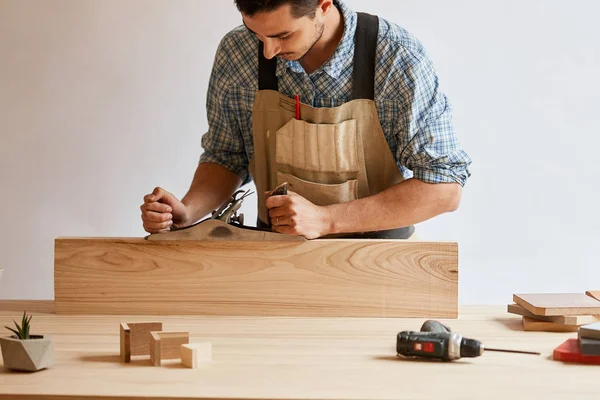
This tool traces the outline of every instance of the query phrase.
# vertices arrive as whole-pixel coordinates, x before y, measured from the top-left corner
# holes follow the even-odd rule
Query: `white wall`
[[[159,184],[183,197],[201,152],[200,140],[207,127],[204,105],[207,84],[214,52],[221,36],[241,21],[232,1],[182,0],[70,0],[0,0],[0,222],[0,268],[6,269],[0,284],[0,299],[53,299],[53,240],[59,236],[144,236],[139,209],[143,195]],[[420,225],[422,239],[460,241],[460,303],[508,303],[515,291],[580,291],[600,288],[600,266],[596,260],[600,241],[600,218],[596,208],[599,192],[596,175],[600,169],[599,108],[600,35],[595,28],[600,5],[592,0],[569,2],[552,0],[485,2],[477,1],[347,0],[357,9],[379,14],[408,28],[423,41],[436,63],[444,89],[453,101],[460,140],[473,159],[473,176],[466,187],[460,210]],[[255,219],[254,197],[243,207],[249,221]]]

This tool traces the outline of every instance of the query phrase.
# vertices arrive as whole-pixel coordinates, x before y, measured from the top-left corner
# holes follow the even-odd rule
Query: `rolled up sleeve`
[[[249,162],[242,135],[231,103],[232,99],[231,81],[229,77],[231,69],[227,46],[227,37],[219,45],[215,58],[208,87],[206,105],[209,130],[203,136],[201,140],[203,152],[200,156],[199,163],[215,163],[235,173],[246,183],[250,181],[250,176],[248,168]]]
[[[405,70],[403,78],[404,84],[404,115],[403,122],[398,128],[398,150],[397,158],[402,165],[411,170],[414,178],[427,183],[458,183],[463,187],[471,174],[470,169],[471,161],[470,157],[461,147],[455,131],[452,119],[452,107],[445,94],[440,91],[437,74],[430,60],[424,55],[413,64]]]

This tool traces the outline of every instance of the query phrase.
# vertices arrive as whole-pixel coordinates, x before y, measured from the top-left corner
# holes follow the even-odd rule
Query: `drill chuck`
[[[465,357],[469,358],[481,356],[484,352],[484,348],[483,344],[479,341],[474,339],[467,338],[463,338],[460,346],[461,350],[461,357]]]

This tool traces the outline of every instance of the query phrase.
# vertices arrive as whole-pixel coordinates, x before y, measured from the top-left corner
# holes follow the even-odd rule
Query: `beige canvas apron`
[[[271,226],[265,202],[265,192],[286,181],[290,189],[317,205],[327,205],[348,202],[376,194],[403,180],[382,129],[374,100],[374,75],[375,53],[378,25],[378,17],[358,13],[354,71],[354,99],[338,107],[332,108],[316,108],[301,103],[301,120],[295,119],[295,100],[278,92],[276,88],[275,59],[267,60],[262,56],[262,45],[259,51],[259,75],[261,83],[254,102],[252,119],[254,150],[254,155],[250,161],[249,169],[256,186],[258,199],[258,225],[264,227]],[[386,231],[337,235],[335,237],[381,237],[405,239],[413,236],[414,226]]]

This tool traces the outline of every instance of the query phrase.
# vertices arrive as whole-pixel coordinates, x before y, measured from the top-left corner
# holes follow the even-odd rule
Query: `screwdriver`
[[[459,334],[451,331],[451,329],[438,321],[428,320],[423,325],[420,332],[412,331],[403,331],[398,333],[396,346],[398,355],[410,357],[420,357],[436,359],[440,359],[446,361],[456,360],[464,357],[469,358],[481,356],[486,351],[541,355],[537,352],[503,349],[487,348],[479,341],[474,339],[466,338]]]

